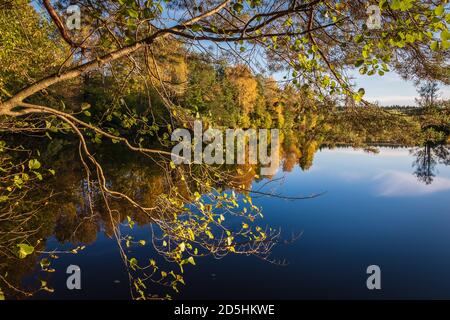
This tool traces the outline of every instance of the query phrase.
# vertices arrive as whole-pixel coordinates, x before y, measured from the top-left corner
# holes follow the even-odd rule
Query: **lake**
[[[347,147],[320,150],[315,154],[312,167],[304,171],[297,165],[289,172],[278,171],[269,184],[267,179],[252,183],[252,189],[284,196],[303,196],[324,193],[315,198],[295,201],[273,196],[254,194],[253,203],[262,208],[264,218],[258,223],[281,229],[281,240],[273,248],[269,259],[262,259],[252,256],[230,254],[220,260],[210,257],[196,258],[196,265],[184,266],[184,285],[179,288],[179,293],[169,292],[173,299],[261,299],[366,298],[382,299],[391,298],[450,298],[450,196],[450,173],[448,147],[434,148],[379,147],[377,154]],[[105,235],[105,225],[92,236],[85,249],[76,254],[60,254],[51,264],[55,271],[43,274],[55,293],[39,292],[32,298],[43,299],[92,299],[96,298],[127,299],[130,294],[129,280],[118,250],[116,241]],[[150,226],[142,223],[131,230],[125,225],[121,227],[135,238],[146,240],[146,245],[127,248],[139,261],[158,257],[151,245]],[[82,289],[69,291],[66,287],[66,267],[71,264],[81,267]],[[368,290],[366,286],[368,265],[378,265],[381,270],[381,290]],[[70,250],[81,242],[61,241],[62,235],[50,236],[46,244],[47,250]],[[23,285],[31,285],[38,275],[42,278],[41,266],[36,266],[33,272],[23,276]],[[154,290],[149,283],[151,291],[163,295],[168,291],[155,284]]]

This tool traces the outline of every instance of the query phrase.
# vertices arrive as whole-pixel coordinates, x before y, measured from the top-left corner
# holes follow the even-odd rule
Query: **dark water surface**
[[[270,197],[256,197],[253,202],[263,208],[265,224],[282,229],[283,239],[302,232],[302,236],[293,243],[276,245],[273,251],[273,258],[288,261],[288,266],[281,266],[250,256],[229,255],[221,260],[210,258],[196,259],[197,265],[186,267],[184,277],[186,284],[178,294],[171,294],[176,299],[247,299],[349,298],[450,298],[450,167],[439,163],[449,159],[434,159],[421,149],[401,148],[380,148],[380,153],[372,154],[350,148],[325,149],[316,153],[313,167],[304,172],[297,166],[289,173],[280,171],[275,178],[283,178],[266,186],[264,190],[295,196],[323,192],[327,192],[316,199],[292,201]],[[55,289],[54,294],[38,293],[35,298],[55,299],[68,298],[102,298],[129,299],[129,284],[115,241],[98,232],[97,240],[77,255],[62,255],[51,264],[57,271],[49,276],[49,282]],[[66,287],[66,267],[70,264],[79,265],[82,271],[82,291],[69,291]],[[374,264],[380,266],[382,290],[369,291],[366,286],[366,267]],[[146,247],[130,249],[134,255],[147,260],[150,248]],[[133,230],[136,238],[151,240],[146,226]],[[47,243],[48,250],[62,247],[53,237]],[[29,281],[35,276],[31,275],[24,282]],[[66,249],[74,246],[66,243]]]

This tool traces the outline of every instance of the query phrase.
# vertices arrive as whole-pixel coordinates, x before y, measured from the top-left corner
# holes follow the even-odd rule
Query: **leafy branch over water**
[[[170,134],[178,127],[190,129],[194,120],[201,118],[206,127],[277,128],[282,130],[283,169],[290,172],[297,164],[304,170],[311,168],[315,151],[325,145],[350,144],[360,146],[373,142],[412,144],[448,140],[448,102],[440,101],[415,113],[381,109],[364,101],[364,88],[355,89],[345,71],[357,68],[362,75],[382,76],[392,68],[408,79],[448,82],[448,15],[445,1],[379,1],[383,26],[380,30],[368,29],[365,4],[353,1],[210,1],[199,5],[191,1],[166,1],[162,4],[151,1],[79,1],[83,8],[81,30],[68,30],[63,22],[69,1],[44,1],[41,8],[25,0],[1,3],[0,20],[2,50],[0,54],[0,170],[0,267],[3,292],[8,295],[33,293],[19,289],[22,275],[40,259],[42,272],[50,273],[54,252],[45,252],[46,239],[54,233],[60,242],[91,243],[102,225],[107,235],[115,239],[128,274],[132,298],[155,298],[145,282],[158,283],[176,290],[185,282],[182,276],[185,267],[197,264],[197,258],[208,255],[220,258],[228,254],[255,255],[268,261],[271,249],[280,238],[280,231],[261,227],[255,222],[263,215],[251,200],[251,183],[257,176],[257,166],[245,165],[234,167],[193,166],[173,167],[165,157],[170,155]],[[150,240],[152,248],[166,260],[178,266],[178,270],[164,271],[156,261],[140,261],[129,252],[133,246],[150,247]],[[140,156],[153,164],[152,169],[123,162],[111,162],[113,151]],[[124,230],[124,222],[128,231],[137,224],[150,224],[151,239],[135,239]],[[46,280],[40,279],[37,290],[51,291]],[[284,80],[278,81],[267,75],[271,72],[285,73]]]

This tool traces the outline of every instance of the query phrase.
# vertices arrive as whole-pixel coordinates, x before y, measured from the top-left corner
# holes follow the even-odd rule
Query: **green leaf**
[[[399,0],[393,0],[391,4],[390,5],[391,9],[396,10],[400,9],[400,7],[401,5]]]
[[[358,91],[358,95],[362,97],[363,96],[365,95],[365,89],[364,88],[360,88]]]
[[[356,61],[355,66],[357,68],[361,67],[364,63],[364,59],[360,59]]]
[[[14,185],[18,188],[21,189],[24,183],[24,181],[17,175],[15,175],[13,181],[14,181]]]
[[[34,252],[34,247],[31,246],[27,244],[23,243],[21,244],[17,244],[17,246],[19,249],[17,253],[18,257],[21,259],[22,259],[31,254]]]
[[[355,42],[355,43],[359,44],[360,43],[363,41],[363,37],[362,35],[358,35],[354,38]]]
[[[233,10],[237,12],[238,13],[240,13],[243,9],[244,8],[242,4],[240,3],[235,3],[233,6]]]
[[[192,241],[195,240],[195,235],[193,231],[191,231],[193,230],[189,228],[187,231],[189,235],[189,237]]]
[[[437,41],[433,41],[430,46],[431,50],[433,51],[437,51],[439,48],[439,43]]]
[[[194,258],[191,256],[186,260],[193,265],[196,265]]]
[[[127,15],[133,18],[138,18],[139,14],[138,11],[135,10],[130,8],[131,9],[127,9]]]
[[[135,270],[136,266],[137,268],[138,262],[136,258],[131,258],[129,262],[130,267],[134,270]]]
[[[202,26],[199,24],[194,24],[190,26],[190,28],[193,32],[197,32],[201,30],[202,30]]]
[[[434,13],[438,16],[439,16],[443,15],[444,11],[444,5],[440,5],[436,7],[434,11]]]
[[[415,38],[414,35],[408,34],[407,33],[405,40],[406,38],[406,42],[410,43],[414,43],[415,42]]]
[[[50,265],[50,261],[46,258],[42,259],[40,262],[40,266],[44,269],[49,267]]]
[[[285,22],[284,25],[289,27],[293,25],[293,23],[292,18],[288,18]]]
[[[29,159],[28,165],[30,169],[31,170],[36,170],[40,168],[41,166],[40,162],[36,159],[31,159],[30,161]]]
[[[133,228],[135,224],[135,223],[128,215],[127,218],[128,224],[131,230],[132,228],[133,230]]]
[[[32,171],[41,182],[43,179],[42,175],[38,172],[36,171]]]

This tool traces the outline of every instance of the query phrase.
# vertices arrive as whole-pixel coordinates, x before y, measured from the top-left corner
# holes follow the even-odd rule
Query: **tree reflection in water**
[[[47,252],[47,239],[53,235],[60,244],[88,245],[95,242],[100,232],[116,240],[129,278],[131,298],[164,298],[164,295],[155,297],[153,293],[156,285],[166,288],[169,294],[176,292],[184,286],[183,269],[188,265],[195,265],[197,260],[208,255],[219,259],[229,254],[254,255],[270,263],[285,264],[271,257],[272,248],[281,240],[281,231],[264,226],[261,210],[253,204],[251,196],[281,196],[251,189],[253,182],[260,181],[258,165],[249,164],[217,167],[195,166],[173,167],[169,160],[162,157],[149,159],[121,151],[119,146],[107,146],[95,154],[104,168],[108,186],[133,198],[142,206],[151,209],[144,211],[118,197],[108,196],[106,200],[96,181],[88,179],[78,154],[70,152],[74,147],[55,138],[47,148],[48,154],[43,155],[58,174],[41,184],[37,181],[18,195],[15,203],[0,203],[0,276],[1,288],[8,298],[21,298],[29,296],[40,290],[52,291],[51,282],[40,283],[34,272],[37,264],[41,274],[51,272],[53,259],[62,254],[74,254],[70,252]],[[324,138],[329,129],[314,118],[306,117],[299,132],[284,132],[282,136],[281,161],[280,166],[284,172],[290,172],[297,166],[306,171],[313,165],[314,155],[325,144]],[[413,165],[417,178],[429,185],[435,176],[437,164],[450,165],[450,150],[448,146],[428,143],[412,152],[416,159]],[[21,242],[35,245],[34,252],[23,259],[17,258],[17,246]],[[148,257],[145,261],[139,261],[130,253],[135,246],[148,247]],[[133,237],[134,226],[147,226],[150,234],[147,240]],[[36,281],[34,286],[21,288],[22,279],[31,273]],[[160,261],[169,261],[173,267],[166,270],[160,265]],[[296,239],[296,235],[284,241],[289,242]],[[79,246],[74,252],[81,251]]]
[[[429,142],[422,147],[413,149],[412,153],[416,158],[413,164],[413,168],[415,168],[414,174],[418,179],[420,181],[428,185],[432,183],[437,172],[436,164],[450,165],[450,147],[446,145],[442,144],[436,144]]]
[[[132,155],[110,145],[96,155],[105,172],[107,186],[127,195],[149,210],[141,210],[119,197],[107,196],[101,192],[97,181],[91,180],[86,175],[78,154],[65,151],[74,147],[69,145],[58,149],[58,154],[47,159],[58,174],[43,184],[38,184],[22,192],[14,207],[4,205],[1,209],[0,234],[0,272],[3,290],[9,298],[28,297],[41,290],[52,291],[50,283],[38,281],[39,276],[32,276],[36,281],[35,286],[21,288],[22,279],[31,274],[38,264],[41,273],[52,272],[52,261],[62,254],[73,254],[96,241],[99,232],[104,232],[108,237],[116,239],[130,282],[130,291],[133,298],[155,298],[150,283],[168,287],[168,292],[177,292],[184,285],[183,270],[187,265],[195,265],[197,259],[208,256],[219,259],[229,254],[252,255],[271,263],[283,265],[285,261],[278,261],[271,258],[271,250],[281,238],[280,231],[263,225],[261,209],[253,204],[251,186],[253,182],[261,179],[258,165],[240,165],[215,167],[199,165],[195,166],[174,167],[167,158],[149,159]],[[289,171],[297,164],[310,166],[316,149],[311,147],[311,140],[306,145],[300,148],[284,144],[287,151],[282,151],[284,169]],[[53,235],[60,244],[80,244],[74,251],[62,252],[47,248],[46,239]],[[150,257],[143,262],[136,259],[130,252],[134,246],[151,246]],[[24,259],[18,259],[17,246],[20,242],[34,245],[34,251]],[[132,229],[136,226],[149,226],[150,241],[134,237]],[[173,268],[166,270],[159,266],[158,256],[171,263]],[[258,190],[257,195],[283,197]],[[296,234],[289,239],[283,239],[288,243],[296,239]],[[51,144],[59,144],[58,140],[54,139]]]

